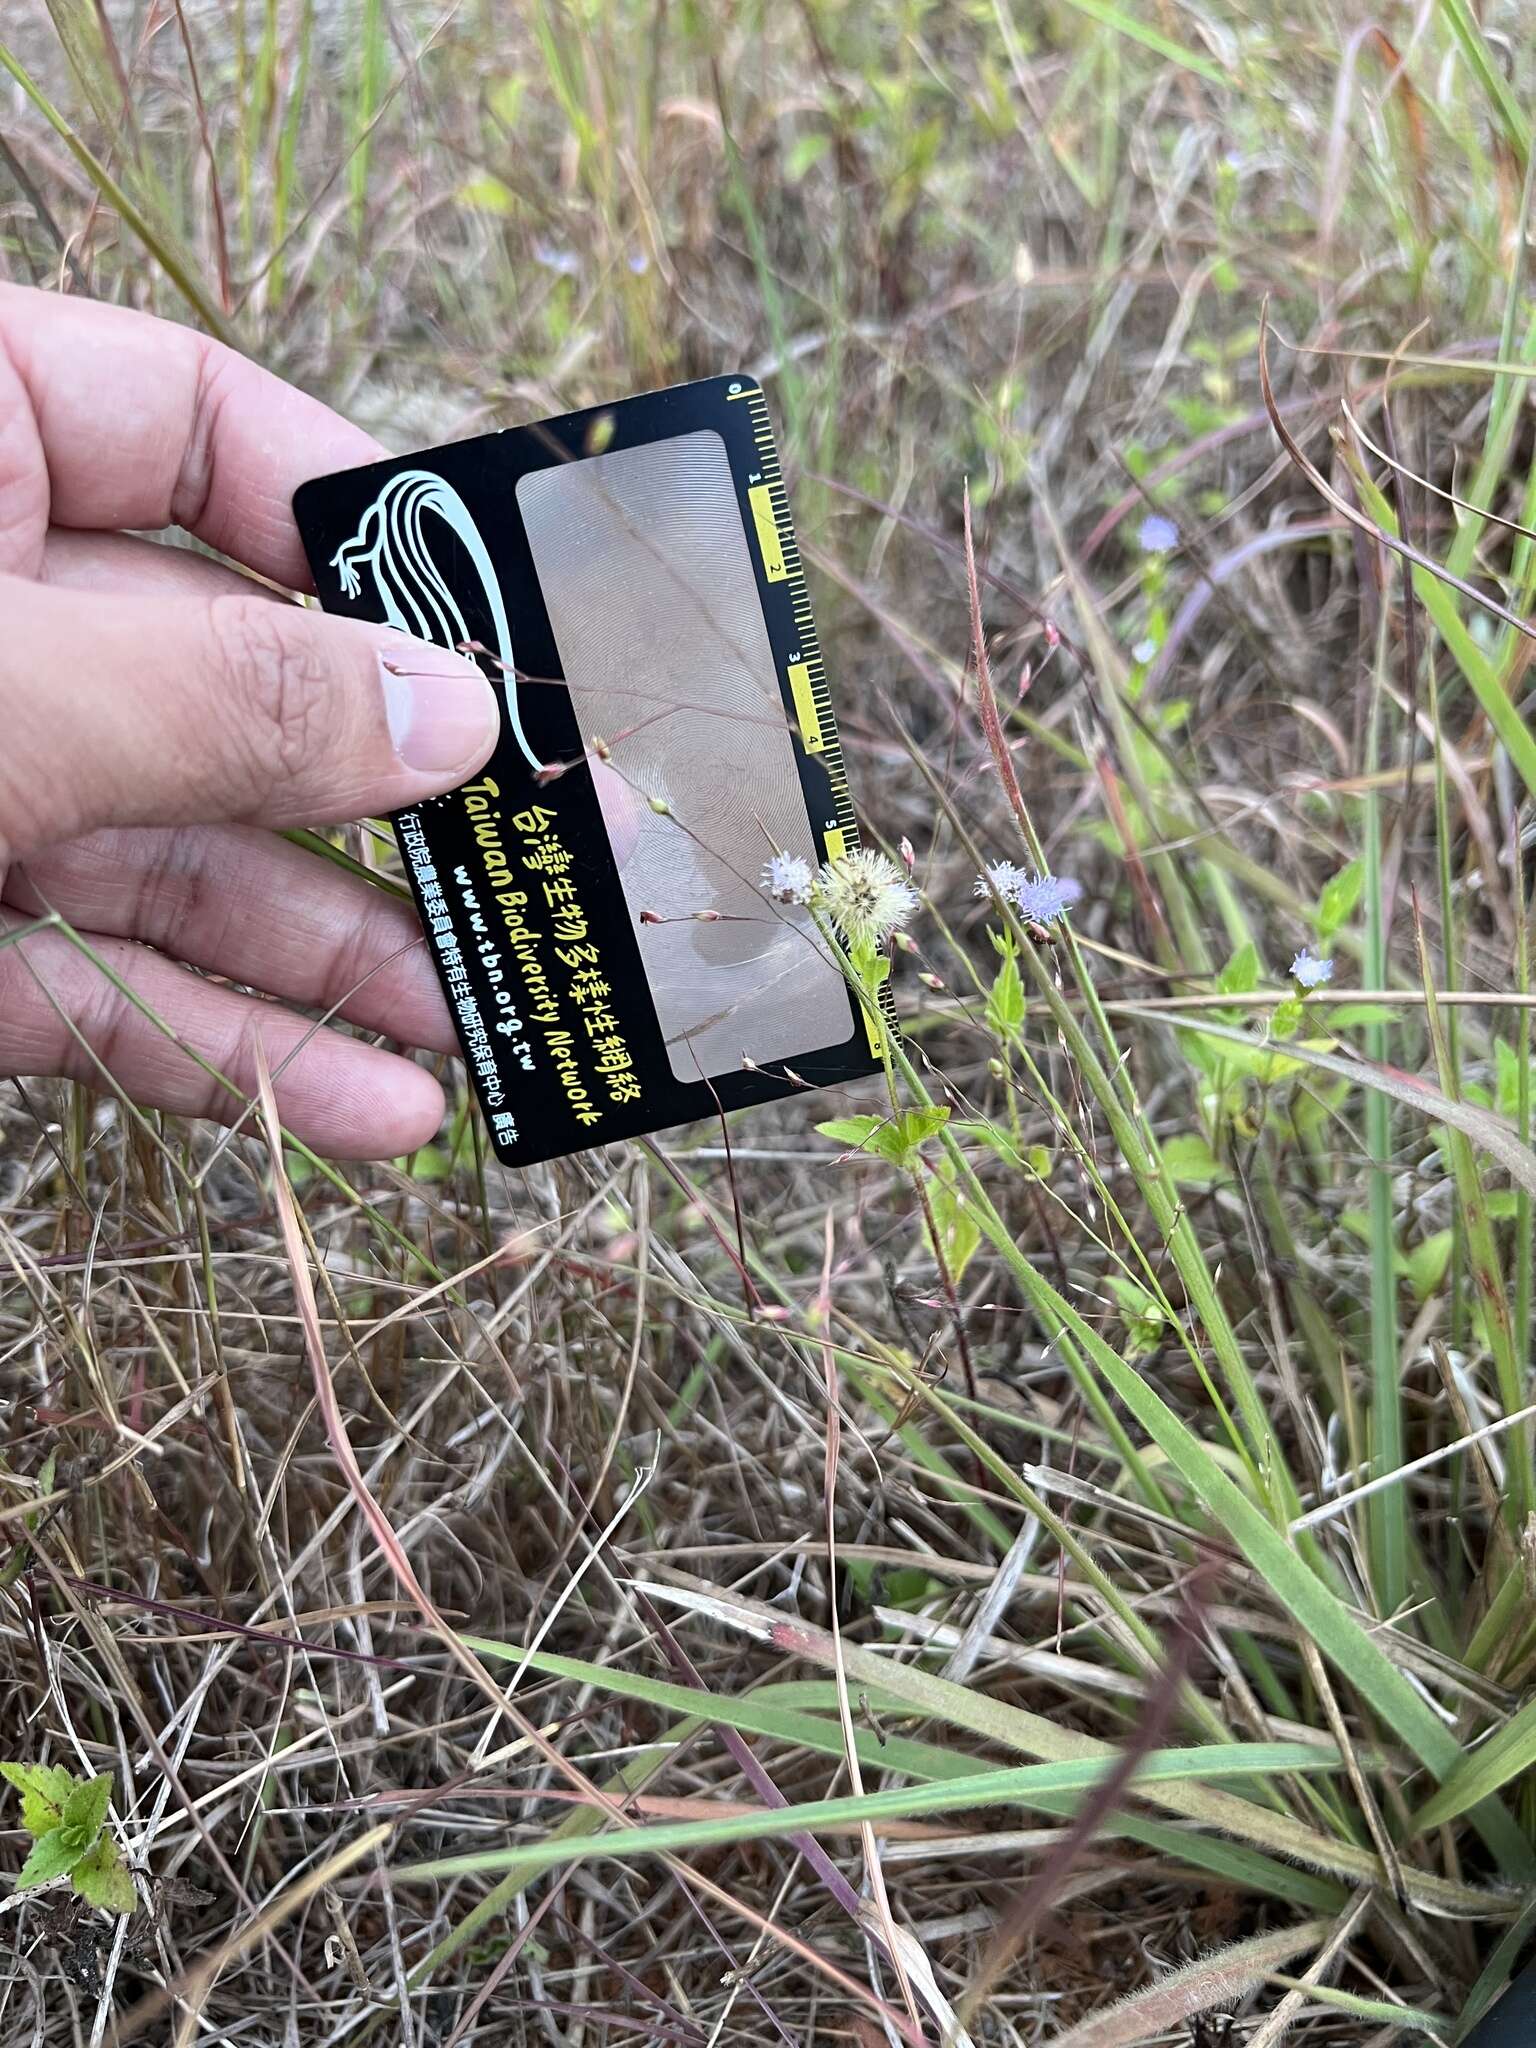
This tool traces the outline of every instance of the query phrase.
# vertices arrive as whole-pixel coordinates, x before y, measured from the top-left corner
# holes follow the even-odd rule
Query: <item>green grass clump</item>
[[[112,1825],[146,1902],[117,1929],[50,1891],[13,1908],[30,1963],[7,1993],[5,2040],[111,2039],[108,2021],[255,2040],[1213,2042],[1453,2039],[1519,1967],[1536,1899],[1530,840],[1536,759],[1527,713],[1536,591],[1536,306],[1528,276],[1533,60],[1518,8],[1451,1],[1354,32],[1324,8],[802,2],[798,6],[274,0],[158,14],[58,0],[1,31],[0,275],[136,303],[216,331],[406,448],[725,368],[760,375],[778,418],[867,839],[909,859],[921,902],[903,940],[855,949],[850,972],[901,1018],[876,1083],[514,1176],[493,1166],[467,1103],[428,1154],[347,1175],[246,1125],[233,1141],[73,1086],[0,1087],[2,1756],[119,1786]],[[998,863],[1082,885],[1064,916],[977,881]],[[389,884],[381,837],[359,827],[314,843]]]

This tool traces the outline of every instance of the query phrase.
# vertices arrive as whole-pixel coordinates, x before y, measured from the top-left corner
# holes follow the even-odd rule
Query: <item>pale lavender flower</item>
[[[1143,519],[1138,530],[1138,542],[1143,551],[1150,553],[1167,553],[1177,547],[1179,540],[1179,530],[1174,521],[1159,513],[1151,513]]]
[[[579,273],[581,266],[580,257],[573,252],[542,241],[536,241],[533,246],[534,260],[541,266],[561,276],[573,276]]]
[[[780,903],[806,905],[810,901],[814,878],[809,863],[801,857],[780,852],[764,865],[761,887]]]
[[[1289,972],[1302,989],[1313,989],[1329,983],[1334,977],[1335,964],[1332,959],[1315,956],[1305,947],[1294,956]]]
[[[1048,924],[1057,920],[1083,895],[1082,885],[1073,878],[1033,874],[1013,862],[1003,861],[991,864],[975,883],[975,894],[984,897],[997,896],[1012,905],[1022,919],[1033,923]]]
[[[1061,918],[1083,895],[1082,885],[1074,879],[1046,874],[1033,878],[1017,891],[1015,899],[1021,914],[1028,921],[1048,925]]]

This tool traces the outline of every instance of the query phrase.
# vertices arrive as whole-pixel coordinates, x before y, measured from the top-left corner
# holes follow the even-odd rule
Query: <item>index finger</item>
[[[0,440],[0,570],[31,576],[39,573],[46,527],[149,530],[177,524],[249,568],[290,587],[307,588],[310,580],[290,509],[296,485],[316,475],[376,460],[384,451],[372,437],[238,353],[185,327],[128,309],[0,283],[0,421],[12,417]],[[24,432],[27,411],[36,425],[35,439]]]

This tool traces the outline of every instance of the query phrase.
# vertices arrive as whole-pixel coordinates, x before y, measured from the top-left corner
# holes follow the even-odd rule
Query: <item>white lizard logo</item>
[[[492,562],[472,517],[458,494],[435,473],[410,469],[392,477],[364,513],[354,536],[340,547],[331,560],[346,596],[356,596],[362,584],[358,565],[367,564],[391,626],[437,644],[459,646],[469,639],[467,624],[423,536],[424,515],[434,513],[445,522],[463,546],[481,581],[492,620],[507,715],[518,747],[535,773],[543,767],[529,746],[520,719],[511,632]]]

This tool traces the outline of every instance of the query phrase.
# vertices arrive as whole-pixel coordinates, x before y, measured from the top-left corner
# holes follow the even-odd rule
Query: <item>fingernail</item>
[[[499,712],[493,688],[474,662],[452,651],[401,636],[379,652],[379,673],[390,734],[398,760],[412,772],[435,775],[460,769],[467,775],[487,759],[499,734]]]

